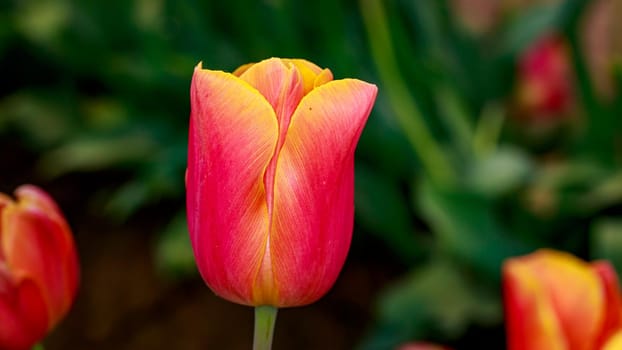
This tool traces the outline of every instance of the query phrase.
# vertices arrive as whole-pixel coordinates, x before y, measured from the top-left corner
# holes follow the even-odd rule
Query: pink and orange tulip
[[[5,195],[0,193],[0,350],[27,350],[44,337],[65,315],[71,307],[77,291],[79,269],[77,256],[71,232],[62,214],[54,202],[47,194],[37,187],[26,185],[16,189],[16,201]]]
[[[349,249],[353,227],[354,153],[357,142],[375,100],[377,89],[375,85],[353,79],[333,80],[331,71],[304,60],[271,58],[255,64],[244,65],[232,73],[202,69],[200,64],[195,69],[191,86],[191,107],[188,164],[186,178],[189,231],[198,267],[203,278],[214,292],[227,300],[251,306],[268,305],[279,307],[299,306],[315,302],[332,286],[342,267]]]
[[[612,266],[606,262],[587,263],[567,253],[548,250],[541,250],[529,255],[510,259],[503,266],[507,338],[509,350],[605,350],[622,349],[622,301],[617,276]]]

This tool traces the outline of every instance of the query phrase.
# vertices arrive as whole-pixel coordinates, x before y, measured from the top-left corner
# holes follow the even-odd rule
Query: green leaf
[[[505,50],[514,53],[520,52],[544,32],[551,30],[559,21],[559,17],[562,6],[558,4],[546,4],[532,7],[523,13],[514,20],[509,27],[506,33],[503,41],[505,45]]]
[[[448,130],[455,147],[459,150],[462,155],[466,157],[470,157],[473,151],[472,144],[473,144],[474,130],[469,113],[465,105],[460,96],[448,86],[442,86],[436,90],[436,100],[439,110],[439,114]]]
[[[574,215],[578,214],[582,215],[622,202],[622,171],[614,172],[591,159],[575,159],[567,162],[555,163],[535,169],[533,179],[531,183],[532,188],[539,188],[551,193],[563,200],[562,210]]]
[[[446,189],[434,186],[430,181],[424,181],[417,193],[416,201],[424,217],[438,238],[441,248],[483,273],[490,279],[499,280],[501,263],[508,257],[527,253],[534,249],[506,234],[494,215],[492,202],[481,195],[475,193],[457,189]]]
[[[108,189],[101,191],[101,196],[105,204],[103,210],[103,212],[109,215],[118,222],[122,222],[132,215],[136,210],[144,205],[148,202],[150,196],[154,195],[151,184],[147,182],[145,178],[139,178],[139,179],[127,182],[118,188],[116,188],[112,191]]]
[[[168,275],[175,277],[189,277],[197,274],[196,264],[189,236],[185,212],[183,211],[177,214],[162,233],[157,241],[155,248],[155,259],[158,269]]]
[[[592,225],[590,234],[591,242],[591,257],[595,259],[602,259],[609,260],[615,267],[618,272],[622,272],[622,219],[618,218],[601,218]]]
[[[622,98],[622,85],[622,57],[619,53],[614,59],[612,65],[612,72],[614,80],[617,90],[617,95],[618,99]]]
[[[76,131],[76,125],[73,125],[70,116],[73,114],[68,105],[76,101],[67,101],[70,97],[62,93],[44,93],[26,92],[22,91],[8,96],[0,100],[0,129],[16,126],[19,130],[25,134],[26,140],[30,142],[30,145],[40,147],[47,147],[60,141],[69,134]]]
[[[613,107],[613,114],[618,115],[622,115],[622,53],[617,55],[614,59],[612,66],[612,70],[613,80],[615,85],[615,89],[617,92],[615,96]],[[619,120],[617,124],[620,124]],[[618,127],[616,130],[620,130]]]
[[[71,12],[71,8],[68,1],[49,0],[37,2],[24,2],[15,16],[15,20],[16,26],[26,38],[46,46],[55,44],[66,25]]]
[[[397,183],[393,180],[376,172],[369,168],[362,165],[356,165],[356,185],[355,192],[356,220],[362,227],[382,240],[397,254],[403,262],[412,263],[416,257],[422,254],[421,244],[416,240],[407,198],[403,195]]]
[[[483,157],[496,150],[498,146],[505,117],[505,110],[503,106],[498,103],[488,103],[482,111],[477,122],[474,132],[473,131],[472,144],[473,152],[476,157]]]
[[[488,196],[495,197],[507,194],[525,183],[532,171],[533,165],[527,155],[518,148],[510,147],[502,147],[493,152],[474,162],[468,177],[468,182],[477,192]]]
[[[590,160],[575,159],[567,162],[558,162],[539,167],[535,175],[534,182],[535,185],[541,186],[557,190],[561,190],[569,188],[587,188],[607,177],[608,173],[607,169],[596,163]]]
[[[385,98],[379,96],[374,108],[373,112],[368,120],[357,147],[357,157],[362,158],[377,169],[381,169],[386,176],[403,179],[409,178],[412,172],[412,168],[416,165],[415,154],[410,148],[408,142],[395,123],[392,119],[392,113],[389,105]]]
[[[507,54],[514,55],[520,52],[524,49],[537,38],[545,32],[549,31],[561,25],[565,13],[564,8],[564,2],[557,2],[550,4],[544,4],[530,7],[518,16],[514,18],[501,37],[501,51]]]
[[[149,136],[138,133],[106,138],[102,137],[80,137],[68,142],[46,154],[42,158],[39,165],[40,170],[48,176],[53,177],[58,176],[71,171],[90,171],[99,170],[129,162],[137,162],[143,161],[152,155],[153,150],[155,146]]]
[[[501,318],[501,311],[499,295],[486,290],[466,276],[457,266],[446,261],[437,260],[410,274],[382,293],[379,298],[377,326],[364,343],[361,349],[392,349],[400,344],[413,339],[425,339],[432,333],[441,333],[443,339],[456,338],[463,334],[468,326],[473,323],[490,325],[499,322]]]
[[[577,206],[584,210],[598,210],[618,203],[622,203],[622,172],[615,172],[595,183],[588,191],[577,199]]]

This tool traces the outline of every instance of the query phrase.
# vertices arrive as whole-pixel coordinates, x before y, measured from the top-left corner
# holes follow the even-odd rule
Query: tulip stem
[[[274,329],[278,309],[276,307],[264,305],[255,307],[255,318],[253,350],[271,350],[272,344]]]
[[[384,9],[384,1],[378,0],[360,0],[361,9],[365,26],[368,32],[369,40],[372,56],[376,64],[381,82],[387,87],[385,91],[389,101],[394,109],[393,114],[397,123],[406,137],[415,152],[419,157],[426,173],[436,182],[444,185],[453,183],[456,179],[453,166],[442,147],[434,137],[415,98],[411,94],[411,90],[398,66],[398,62],[392,42],[387,16]]]
[[[34,345],[31,350],[44,350],[44,348],[42,344],[41,343],[37,343],[39,344]]]

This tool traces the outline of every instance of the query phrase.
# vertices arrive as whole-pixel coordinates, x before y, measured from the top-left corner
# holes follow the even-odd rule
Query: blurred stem
[[[614,61],[612,71],[614,81],[618,100],[622,100],[622,55],[620,58],[616,58],[615,57],[616,61]]]
[[[42,344],[40,343],[38,344],[37,344],[34,346],[33,346],[31,350],[44,350],[44,348]]]
[[[596,96],[587,66],[585,60],[579,37],[578,28],[572,26],[567,32],[570,45],[572,62],[578,84],[580,94],[588,111],[594,111],[600,108],[598,100]]]
[[[498,144],[504,120],[504,109],[499,103],[492,103],[487,105],[486,105],[477,124],[473,139],[473,151],[476,157],[482,157],[490,153],[495,150]]]
[[[436,92],[436,101],[441,113],[440,116],[444,119],[446,127],[451,131],[452,138],[457,145],[464,154],[471,157],[472,152],[473,132],[472,128],[468,121],[470,119],[464,106],[455,92],[446,86],[440,86]]]
[[[253,350],[271,350],[272,344],[274,329],[278,309],[276,307],[264,305],[255,307],[255,320],[254,333]]]
[[[398,68],[394,49],[391,43],[391,38],[385,12],[380,0],[361,0],[360,5],[364,22],[370,41],[371,52],[379,73],[382,84],[387,88],[384,92],[388,97],[398,123],[414,150],[420,158],[425,170],[432,179],[443,184],[449,184],[453,182],[455,177],[452,167],[441,148],[429,131],[419,107],[410,94],[407,84],[403,80]]]
[[[611,23],[612,27],[611,33],[622,33],[622,21],[618,20],[612,20],[616,17],[611,14],[617,14],[622,13],[622,0],[613,0],[613,9],[610,14],[612,19]],[[619,36],[614,34],[611,37],[613,49],[613,53],[614,59],[618,59],[622,58],[622,40],[619,40]],[[617,92],[620,93],[620,91]]]
[[[593,156],[600,160],[607,161],[611,155],[610,148],[611,150],[615,129],[611,127],[615,117],[605,109],[597,95],[587,66],[583,48],[581,44],[581,19],[587,7],[591,2],[588,0],[569,0],[565,6],[569,20],[564,29],[566,35],[569,41],[572,63],[576,78],[578,93],[589,120],[587,128],[587,132],[580,145],[578,145],[580,149],[588,150]]]

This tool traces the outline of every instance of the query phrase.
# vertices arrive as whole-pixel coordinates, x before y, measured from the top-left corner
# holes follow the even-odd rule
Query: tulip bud
[[[52,199],[39,188],[25,184],[16,190],[16,201],[5,195],[0,193],[0,350],[27,350],[40,340],[63,318],[70,308],[76,295],[78,280],[78,261],[71,232],[62,214]]]
[[[504,290],[508,350],[544,350],[561,349],[566,350],[599,349],[610,349],[621,342],[615,334],[622,331],[621,299],[617,276],[612,266],[606,262],[587,263],[567,253],[548,250],[541,250],[532,254],[507,260],[503,267]]]
[[[357,142],[375,100],[377,89],[375,85],[353,79],[333,80],[331,72],[305,60],[271,58],[258,63],[242,66],[232,74],[203,69],[198,65],[192,78],[188,165],[186,177],[187,195],[187,211],[190,235],[197,264],[202,277],[214,292],[227,300],[246,305],[297,306],[312,303],[326,293],[338,276],[348,251],[353,227],[354,153]]]
[[[517,83],[517,101],[520,112],[522,118],[532,121],[541,121],[555,119],[569,110],[572,100],[572,93],[571,68],[567,50],[564,42],[560,37],[548,36],[538,41],[525,52],[519,60]]]

